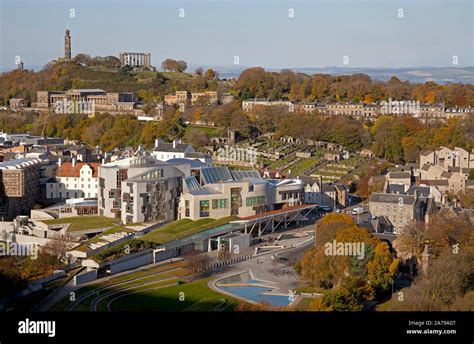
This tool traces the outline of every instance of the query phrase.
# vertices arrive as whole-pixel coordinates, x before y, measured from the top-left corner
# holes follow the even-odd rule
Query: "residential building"
[[[293,104],[291,101],[283,100],[276,101],[272,101],[265,99],[260,99],[254,98],[256,99],[243,100],[242,103],[242,107],[243,111],[248,112],[253,111],[254,107],[265,106],[273,106],[286,107],[289,111],[293,108]]]
[[[202,104],[227,104],[233,101],[233,97],[230,93],[226,93],[222,94],[216,91],[203,91],[197,92],[179,91],[174,92],[176,93],[169,94],[164,96],[164,103],[167,105],[181,104],[190,105],[195,105],[198,101]]]
[[[164,101],[165,105],[183,104],[187,105],[189,104],[191,100],[191,96],[189,92],[187,91],[177,91],[173,94],[169,94],[164,96]]]
[[[344,208],[349,206],[349,191],[347,186],[342,184],[323,183],[321,178],[317,181],[313,179],[309,178],[303,178],[305,184],[304,189],[304,202],[308,204],[317,204],[321,206],[330,207],[331,209],[338,208]]]
[[[326,103],[326,109],[325,113],[328,115],[346,115],[355,117],[363,119],[371,119],[375,118],[380,114],[380,110],[378,105],[374,104],[354,103]]]
[[[191,95],[191,104],[194,105],[195,103],[200,101],[202,103],[210,104],[214,104],[218,103],[218,93],[215,91],[205,91],[203,92],[192,92]]]
[[[425,152],[420,154],[420,167],[427,165],[436,165],[440,166],[444,168],[454,167],[469,168],[474,168],[474,149],[470,152],[462,148],[456,147],[454,149],[450,149],[442,146],[434,151]]]
[[[419,194],[418,190],[413,190],[413,194],[379,193],[373,193],[370,198],[369,203],[369,210],[373,219],[383,217],[387,219],[393,228],[393,233],[398,234],[406,225],[412,221],[429,221],[429,215],[433,213],[436,210],[434,198],[430,197],[424,197]]]
[[[100,164],[98,163],[90,163],[76,162],[75,158],[70,162],[61,163],[59,159],[59,165],[56,177],[46,183],[46,198],[50,199],[90,198],[97,198],[98,194],[98,171]]]
[[[457,147],[452,150],[446,147],[441,147],[433,151],[420,154],[420,167],[418,171],[418,180],[420,185],[435,187],[444,195],[448,193],[456,193],[461,192],[467,189],[474,189],[474,182],[468,178],[474,167],[474,150],[469,152],[461,148]]]
[[[167,161],[171,159],[187,158],[185,154],[195,153],[195,151],[191,144],[183,143],[179,140],[175,140],[171,143],[169,143],[159,139],[155,140],[155,146],[151,154],[157,159],[163,161]]]
[[[27,215],[37,200],[39,195],[41,171],[41,159],[22,158],[7,161],[0,163],[0,218],[7,220],[11,220],[18,215]]]

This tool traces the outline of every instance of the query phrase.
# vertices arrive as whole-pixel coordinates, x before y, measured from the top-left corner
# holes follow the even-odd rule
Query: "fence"
[[[245,255],[247,256],[243,256],[227,260],[214,263],[204,268],[198,268],[197,271],[200,272],[208,270],[213,270],[213,269],[225,266],[250,259],[253,256],[251,255]]]

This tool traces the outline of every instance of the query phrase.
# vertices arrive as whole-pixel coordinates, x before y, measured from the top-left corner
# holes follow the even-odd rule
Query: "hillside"
[[[126,68],[116,69],[101,67],[91,67],[82,65],[73,61],[58,61],[49,64],[39,72],[14,70],[0,75],[0,103],[7,105],[8,99],[15,97],[21,97],[32,101],[36,101],[36,91],[41,90],[67,90],[73,88],[99,88],[111,92],[135,92],[146,91],[148,97],[158,97],[162,99],[163,95],[178,89],[192,89],[196,76],[187,73],[169,72],[164,73],[147,71],[143,72],[134,72]]]

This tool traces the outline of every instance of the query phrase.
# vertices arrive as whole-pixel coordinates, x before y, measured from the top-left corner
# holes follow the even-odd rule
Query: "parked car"
[[[354,215],[359,215],[364,213],[365,212],[363,207],[355,207],[357,208],[353,208],[351,212]]]

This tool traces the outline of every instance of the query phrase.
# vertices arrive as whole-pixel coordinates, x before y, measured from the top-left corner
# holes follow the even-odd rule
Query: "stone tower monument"
[[[70,60],[71,58],[71,40],[70,31],[67,29],[66,28],[65,34],[64,53],[64,57],[66,60]]]

